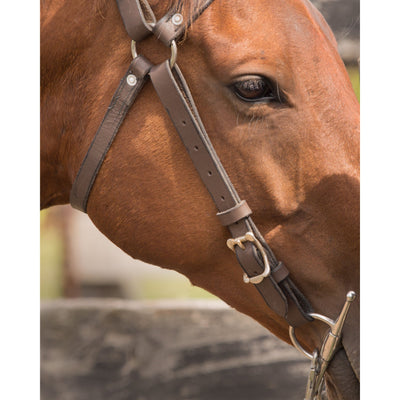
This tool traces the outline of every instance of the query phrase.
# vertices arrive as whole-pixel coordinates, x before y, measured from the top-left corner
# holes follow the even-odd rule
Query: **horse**
[[[283,260],[296,287],[306,296],[314,311],[334,318],[340,312],[345,294],[350,290],[359,291],[359,107],[333,34],[323,17],[308,0],[215,0],[194,20],[196,0],[149,0],[151,11],[158,21],[172,8],[189,27],[178,43],[178,64],[185,77],[210,139],[233,185],[251,207],[253,221],[279,260]],[[131,257],[185,274],[192,283],[214,294],[240,312],[249,315],[283,341],[291,343],[287,320],[266,305],[255,284],[245,284],[234,254],[224,244],[231,237],[218,220],[215,207],[153,86],[146,83],[128,113],[104,158],[87,200],[87,213],[99,230]],[[46,0],[41,3],[41,208],[69,203],[71,189],[116,88],[132,59],[129,38],[116,2],[103,0],[81,1]],[[343,348],[338,348],[326,372],[328,399],[355,399],[359,397],[359,300],[358,296],[348,313],[342,335]],[[326,332],[326,325],[316,320],[296,326],[296,337],[307,352],[320,347]],[[157,65],[171,58],[170,51],[153,34],[137,44],[138,51]],[[150,11],[141,0],[136,3],[143,7],[146,19]]]

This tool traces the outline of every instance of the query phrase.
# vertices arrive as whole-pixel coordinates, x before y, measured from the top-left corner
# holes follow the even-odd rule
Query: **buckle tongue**
[[[251,277],[249,277],[245,272],[243,275],[243,279],[245,283],[260,284],[263,280],[263,279],[269,275],[271,271],[268,259],[265,251],[261,243],[255,236],[253,232],[247,232],[245,235],[237,238],[232,238],[227,240],[227,244],[228,248],[235,252],[235,246],[239,246],[243,251],[245,248],[244,242],[249,242],[253,243],[261,254],[265,269],[261,274]]]

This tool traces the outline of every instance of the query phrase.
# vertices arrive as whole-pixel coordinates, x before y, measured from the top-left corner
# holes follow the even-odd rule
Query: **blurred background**
[[[110,241],[96,228],[87,215],[74,209],[69,205],[63,205],[41,211],[41,299],[53,299],[63,297],[108,297],[140,300],[161,298],[170,299],[206,298],[211,299],[216,298],[202,289],[192,286],[186,277],[174,271],[167,270],[135,260],[122,251]]]
[[[85,297],[109,297],[131,299],[177,299],[200,298],[214,299],[216,298],[204,290],[192,286],[187,278],[173,271],[166,270],[132,259],[102,235],[91,222],[87,215],[72,209],[68,204],[41,211],[41,299]],[[345,63],[356,94],[359,100],[360,93],[359,52],[359,0],[314,0],[313,2],[320,10],[332,28],[337,39],[340,53]]]

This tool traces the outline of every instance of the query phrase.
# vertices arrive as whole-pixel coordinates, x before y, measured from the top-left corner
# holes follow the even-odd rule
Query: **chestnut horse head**
[[[338,54],[334,36],[321,15],[307,0],[215,0],[190,28],[179,47],[178,63],[185,76],[210,139],[234,186],[252,208],[254,221],[277,257],[285,262],[292,279],[312,304],[315,312],[336,318],[350,289],[359,292],[359,106],[343,63]],[[283,340],[289,341],[287,322],[268,307],[253,285],[243,283],[241,270],[225,243],[229,236],[216,217],[216,209],[151,84],[143,88],[125,119],[102,165],[90,195],[87,210],[94,224],[112,241],[131,256],[184,274],[196,285],[210,291],[241,312],[248,314]],[[130,43],[115,1],[50,0],[41,3],[41,122],[42,130],[41,159],[42,207],[68,203],[72,184],[116,88],[130,61]],[[333,399],[357,399],[359,387],[359,299],[351,309],[343,331],[343,349],[338,351],[327,372],[328,395]],[[297,338],[309,352],[320,346],[327,326],[315,321],[303,325],[296,330]],[[169,51],[153,36],[137,45],[155,65],[169,58]],[[161,18],[172,6],[178,6],[185,19],[190,18],[193,0],[163,2],[152,0],[150,4],[157,18]]]

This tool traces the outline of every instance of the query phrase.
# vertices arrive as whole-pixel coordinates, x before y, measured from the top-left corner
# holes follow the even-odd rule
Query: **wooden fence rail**
[[[224,303],[215,301],[163,302],[147,302],[105,299],[78,299],[43,302],[41,312],[41,400],[48,400],[264,400],[298,400],[303,398],[309,362],[293,348],[277,339],[253,320],[227,307]]]

